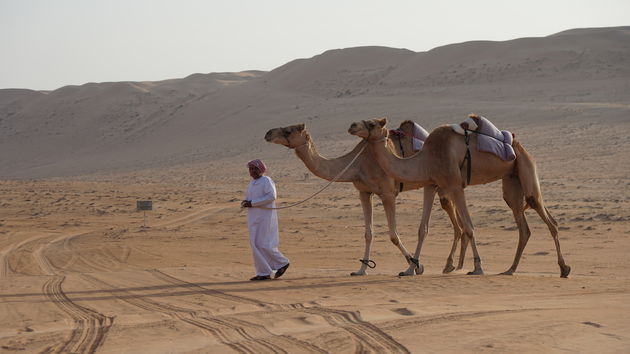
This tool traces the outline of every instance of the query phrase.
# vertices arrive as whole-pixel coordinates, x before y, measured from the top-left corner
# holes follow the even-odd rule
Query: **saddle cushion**
[[[458,125],[456,124],[451,125],[451,128],[457,133],[462,135],[466,134],[464,128],[467,128],[468,130],[477,132],[477,147],[478,151],[493,153],[504,161],[513,161],[516,157],[514,150],[512,146],[513,140],[512,134],[508,131],[501,131],[497,128],[485,117],[475,115],[471,115],[467,120]]]
[[[427,138],[429,134],[425,129],[418,124],[414,122],[414,125],[412,141],[413,150],[415,151],[419,151],[422,149],[424,142]]]

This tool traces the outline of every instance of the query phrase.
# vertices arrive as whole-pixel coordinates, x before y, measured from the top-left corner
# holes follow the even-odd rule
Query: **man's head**
[[[259,159],[254,159],[256,160],[249,161],[247,164],[249,171],[250,176],[254,179],[258,179],[259,178],[265,173],[267,169],[264,163]]]

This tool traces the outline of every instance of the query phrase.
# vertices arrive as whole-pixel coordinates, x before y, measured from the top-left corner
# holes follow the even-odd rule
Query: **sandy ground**
[[[225,161],[222,169],[196,165],[115,175],[96,175],[70,179],[0,182],[0,352],[83,352],[126,353],[145,352],[296,352],[628,352],[630,348],[630,284],[628,251],[630,247],[630,204],[627,159],[629,155],[628,122],[604,127],[585,122],[568,128],[554,122],[527,130],[522,140],[537,159],[543,192],[548,207],[559,223],[562,251],[572,270],[569,279],[560,279],[553,240],[535,212],[527,212],[532,235],[515,276],[497,276],[511,265],[518,237],[511,213],[502,200],[500,183],[468,188],[467,193],[486,276],[465,276],[472,267],[470,251],[463,269],[444,276],[441,272],[453,238],[448,219],[435,202],[429,237],[423,250],[424,276],[396,277],[407,265],[397,249],[389,242],[383,208],[375,197],[375,238],[372,256],[378,266],[366,277],[350,277],[349,273],[358,269],[364,246],[362,214],[357,194],[350,184],[335,184],[309,203],[279,212],[282,250],[291,260],[291,267],[282,279],[264,282],[247,281],[254,275],[244,213],[237,208],[249,179],[242,161]],[[303,199],[323,186],[325,182],[311,175],[289,151],[283,158],[267,162],[279,189],[279,204]],[[406,247],[415,249],[422,191],[409,191],[398,196],[398,227]],[[148,227],[143,229],[143,214],[134,210],[136,200],[153,199],[154,210],[148,213]],[[603,136],[617,136],[616,148],[596,143]],[[555,146],[544,142],[564,129],[566,138]],[[268,149],[283,149],[269,144]]]
[[[192,75],[187,78],[154,82],[93,83],[45,92],[0,89],[0,353],[145,353],[410,352],[547,352],[630,353],[630,168],[630,113],[629,28],[579,29],[545,37],[501,42],[467,42],[420,53],[381,47],[363,47],[329,51],[309,59],[292,61],[272,71]],[[262,140],[267,129],[305,122],[323,156],[341,156],[359,141],[345,132],[352,121],[388,116],[394,126],[406,119],[415,119],[429,131],[442,124],[462,122],[471,111],[489,117],[499,128],[511,130],[536,159],[544,200],[559,224],[562,253],[572,269],[569,279],[561,279],[554,244],[547,228],[534,212],[526,211],[532,235],[515,276],[497,275],[511,267],[519,235],[498,182],[465,189],[486,276],[467,276],[473,262],[469,251],[464,268],[447,275],[441,274],[454,236],[448,219],[436,201],[421,259],[426,273],[411,277],[396,276],[408,266],[397,248],[390,243],[382,204],[374,197],[374,243],[371,257],[378,265],[364,277],[351,277],[364,253],[364,222],[357,192],[350,183],[337,183],[307,203],[279,212],[282,249],[292,265],[281,279],[263,282],[248,281],[254,274],[245,214],[238,208],[249,179],[244,163],[253,158],[264,158],[279,190],[279,205],[305,199],[326,183],[310,173],[292,152]],[[422,194],[419,190],[402,193],[397,200],[398,232],[409,251],[416,248]],[[148,199],[155,204],[143,228],[143,213],[135,211],[136,201]]]

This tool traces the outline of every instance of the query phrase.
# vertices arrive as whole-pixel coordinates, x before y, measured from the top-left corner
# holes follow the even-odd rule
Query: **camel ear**
[[[380,119],[376,119],[376,122],[382,127],[384,127],[385,126],[387,122],[387,118],[382,118]]]
[[[305,128],[305,124],[303,123],[296,125],[295,128],[298,132],[302,132]]]

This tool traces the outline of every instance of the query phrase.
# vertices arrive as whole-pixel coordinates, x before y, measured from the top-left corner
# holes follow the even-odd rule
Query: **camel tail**
[[[543,205],[542,196],[534,159],[518,141],[514,141],[513,146],[516,156],[516,165],[520,182],[527,204],[534,209],[536,209],[536,203]]]

